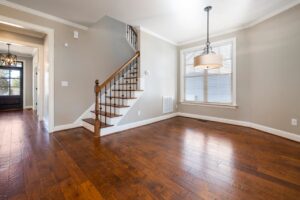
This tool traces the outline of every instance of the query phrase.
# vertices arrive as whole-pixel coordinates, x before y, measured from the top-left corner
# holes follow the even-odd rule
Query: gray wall
[[[23,98],[25,99],[25,106],[32,106],[33,104],[33,70],[33,62],[32,64],[33,58],[31,57],[24,57],[18,56],[18,60],[24,61],[24,67],[23,71],[24,75],[24,79],[23,81],[25,85],[24,86],[25,90],[25,94]]]
[[[88,31],[79,30],[79,39],[73,39],[73,32],[76,28],[39,17],[1,5],[0,8],[0,14],[9,17],[51,28],[55,30],[54,41],[55,45],[54,60],[54,70],[55,84],[54,89],[55,95],[54,99],[55,106],[54,110],[55,126],[64,124],[73,123],[94,101],[93,91],[94,82],[96,78],[101,82],[124,62],[133,55],[133,51],[126,41],[125,34],[125,24],[108,17],[103,17],[92,27]],[[69,81],[69,87],[61,87],[61,81]],[[63,45],[66,43],[70,44],[68,48]]]
[[[122,120],[119,124],[123,124],[156,117],[163,115],[162,113],[163,109],[162,102],[162,96],[170,96],[174,97],[174,102],[176,102],[177,92],[177,50],[176,46],[170,44],[157,38],[150,35],[142,31],[140,34],[140,45],[141,57],[141,74],[143,78],[144,82],[145,91],[143,95],[139,100]],[[150,74],[147,76],[143,73],[147,70]],[[138,116],[138,111],[142,112],[140,116]]]
[[[248,121],[278,129],[300,134],[300,126],[296,127],[291,126],[291,118],[298,118],[300,121],[300,66],[299,62],[300,42],[300,5],[293,8],[251,28],[211,39],[214,41],[235,37],[237,41],[237,100],[238,108],[236,109],[209,107],[179,104],[179,112],[183,112],[239,120]],[[199,45],[204,43],[204,41],[187,45],[179,46],[178,50],[188,47]]]

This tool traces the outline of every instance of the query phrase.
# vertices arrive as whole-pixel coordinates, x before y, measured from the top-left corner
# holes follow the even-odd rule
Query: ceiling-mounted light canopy
[[[7,44],[8,48],[8,50],[7,54],[0,54],[1,65],[8,66],[15,66],[17,63],[17,56],[10,53],[10,45],[12,44]]]
[[[217,54],[216,53],[212,51],[212,47],[210,46],[209,35],[209,12],[212,8],[212,6],[207,6],[209,7],[205,7],[204,11],[208,12],[207,13],[207,37],[206,46],[204,49],[202,54],[198,56],[194,57],[194,67],[205,69],[213,69],[221,67],[223,63],[223,59],[221,55]]]

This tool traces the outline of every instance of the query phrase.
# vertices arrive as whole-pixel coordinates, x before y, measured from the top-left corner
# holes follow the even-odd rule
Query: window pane
[[[231,74],[222,74],[220,75],[209,75],[208,78],[208,102],[215,103],[231,103],[232,101],[231,82]]]
[[[23,67],[22,62],[17,62],[16,67]]]
[[[230,44],[222,46],[219,47],[219,52],[223,57],[223,59],[231,59],[232,57],[232,45]]]
[[[8,87],[4,87],[0,86],[0,96],[8,96],[9,94],[9,88]]]
[[[11,70],[11,78],[20,78],[20,71],[18,70]]]
[[[208,74],[225,74],[232,73],[232,61],[230,60],[227,60],[223,61],[223,64],[221,68],[213,69],[209,69],[207,70]]]
[[[9,79],[0,79],[0,87],[9,87]]]
[[[10,95],[20,95],[20,88],[12,88],[14,87],[10,88]]]
[[[0,70],[0,78],[9,78],[9,70],[1,69]]]
[[[20,79],[11,79],[10,82],[10,86],[13,87],[18,87],[19,89],[20,85]]]
[[[194,57],[198,55],[200,55],[201,51],[199,50],[194,51],[185,53],[185,64],[188,65],[193,65],[194,63]]]
[[[188,101],[204,101],[204,95],[203,97],[204,91],[203,93],[204,88],[203,81],[203,77],[186,77],[185,80],[185,100]]]
[[[200,56],[201,51],[199,50],[195,50],[197,51],[189,52],[185,53],[185,74],[188,75],[201,75],[205,72],[204,71],[203,69],[195,68],[194,67],[194,57],[198,56],[199,54]]]

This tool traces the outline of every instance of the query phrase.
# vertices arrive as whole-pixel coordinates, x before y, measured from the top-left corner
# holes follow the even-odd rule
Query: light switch
[[[149,76],[150,75],[150,71],[149,70],[145,70],[144,73],[145,76]]]
[[[74,31],[74,38],[77,39],[79,38],[79,32],[78,31]]]
[[[291,121],[291,125],[294,126],[298,126],[298,120],[294,118],[292,118]]]
[[[69,85],[68,81],[61,81],[61,86],[64,87],[68,87]]]

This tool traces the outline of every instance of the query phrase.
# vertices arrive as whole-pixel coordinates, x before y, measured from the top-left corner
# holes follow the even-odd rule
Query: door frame
[[[47,38],[45,41],[48,43],[43,45],[45,46],[46,45],[48,49],[47,53],[47,57],[44,58],[44,65],[38,67],[41,67],[41,72],[38,80],[41,86],[40,88],[41,92],[38,98],[39,98],[39,102],[41,110],[42,115],[38,117],[40,121],[45,120],[46,127],[50,133],[54,131],[54,29],[38,25],[8,17],[1,15],[0,16],[0,20],[3,21],[14,24],[19,25],[25,28],[25,29],[29,29],[44,33],[45,33]],[[49,87],[47,88],[49,92],[48,101],[44,100],[44,85],[43,81],[45,76],[44,69],[46,63],[48,66],[49,79],[48,84]],[[44,111],[45,107],[46,106],[48,110],[48,119],[45,119],[44,115]],[[44,106],[44,102],[49,102],[47,103],[49,104]]]

